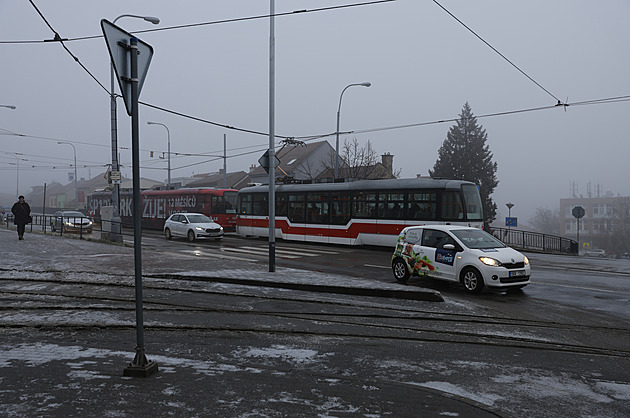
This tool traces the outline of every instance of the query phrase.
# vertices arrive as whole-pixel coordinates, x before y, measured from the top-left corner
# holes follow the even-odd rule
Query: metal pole
[[[269,272],[275,272],[275,158],[275,64],[275,25],[274,21],[275,7],[275,0],[270,0],[270,28],[269,51],[269,154],[269,195],[268,199],[269,207]]]
[[[224,188],[227,188],[227,163],[226,144],[226,134],[224,134],[224,149],[223,158],[224,162],[223,166],[224,174]]]
[[[138,98],[138,60],[137,56],[138,52],[137,38],[130,38],[131,88],[131,93],[132,113],[131,117],[132,125],[132,150],[133,172],[133,199],[135,279],[136,315],[136,354],[134,359],[130,366],[133,370],[126,369],[125,373],[133,375],[139,369],[147,375],[157,370],[157,365],[153,362],[149,362],[145,355],[143,327],[143,305],[142,282],[141,237],[142,237],[141,222],[140,168],[139,125]]]
[[[340,95],[337,116],[336,139],[336,146],[335,151],[336,149],[335,162],[335,179],[339,178],[338,177],[339,155],[339,141],[340,119],[340,113],[343,95],[346,90],[347,89],[352,86],[359,86],[370,87],[372,83],[368,82],[364,82],[362,83],[356,83],[350,84],[343,89]]]
[[[74,176],[75,196],[75,204],[77,209],[79,208],[78,193],[77,172],[76,150],[75,146],[72,143],[71,145],[73,146],[74,156]]]
[[[16,173],[16,201],[20,194],[19,191],[19,158],[14,153],[14,157],[16,158],[16,166],[17,164]]]
[[[170,131],[168,127],[164,124],[163,123],[153,122],[150,121],[146,123],[149,125],[159,125],[164,127],[167,131],[167,139],[168,143],[167,154],[168,167],[167,169],[168,173],[167,186],[170,191],[171,185],[171,167],[170,154],[171,156],[170,147]]]

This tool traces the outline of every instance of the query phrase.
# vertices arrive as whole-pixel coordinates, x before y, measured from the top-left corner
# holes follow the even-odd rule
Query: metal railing
[[[507,245],[516,249],[546,253],[578,255],[578,245],[576,241],[563,237],[535,232],[508,228],[491,228],[489,232],[497,238]]]
[[[102,221],[102,223],[95,223],[89,218],[83,217],[73,217],[48,215],[32,214],[32,222],[26,225],[26,230],[30,232],[41,232],[44,234],[57,235],[62,236],[68,234],[75,235],[84,240],[86,236],[92,237],[95,232],[102,238],[110,233],[113,221]],[[0,225],[4,226],[8,229],[15,229],[13,222],[14,217],[12,213],[7,213],[4,217],[0,216]],[[82,221],[84,219],[90,219],[91,224],[85,226]],[[121,235],[125,235],[122,231],[122,224],[121,227]]]

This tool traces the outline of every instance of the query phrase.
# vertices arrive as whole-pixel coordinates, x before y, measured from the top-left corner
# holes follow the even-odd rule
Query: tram
[[[398,235],[404,227],[412,225],[444,224],[463,225],[483,228],[483,217],[482,202],[477,185],[467,181],[425,178],[408,179],[362,180],[353,182],[279,185],[275,185],[275,236],[281,239],[335,244],[354,245],[394,246]],[[268,185],[246,187],[238,192],[238,216],[236,222],[236,232],[243,237],[267,237],[269,233],[268,208]]]
[[[226,230],[234,231],[237,212],[237,198],[238,190],[234,189],[200,188],[184,188],[173,190],[146,190],[141,192],[142,228],[162,230],[165,221],[171,214],[181,212],[189,212],[202,213],[221,225]],[[88,196],[88,207],[96,222],[100,222],[101,217],[100,212],[101,207],[111,205],[112,191],[97,191]],[[132,191],[121,191],[119,203],[120,215],[123,225],[129,227],[133,226],[133,198]]]

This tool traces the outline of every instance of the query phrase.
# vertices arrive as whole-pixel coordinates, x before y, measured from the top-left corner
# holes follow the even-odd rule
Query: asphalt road
[[[160,372],[144,381],[120,377],[125,363],[134,355],[133,252],[132,247],[33,234],[18,242],[13,231],[0,231],[0,252],[5,256],[0,272],[0,380],[0,416],[80,416],[88,413],[104,416],[209,416],[520,416],[524,417],[573,416],[630,416],[630,328],[627,321],[614,323],[610,314],[532,296],[532,291],[467,295],[460,287],[421,281],[405,286],[394,283],[388,270],[369,267],[388,254],[384,251],[303,245],[297,255],[294,244],[281,243],[278,272],[267,273],[263,242],[227,239],[223,243],[172,241],[148,234],[143,240],[144,303],[147,356],[160,364]],[[438,287],[445,298],[443,303],[322,291],[326,288],[349,285],[372,289]],[[352,277],[283,265],[287,262],[321,268],[357,258]],[[310,291],[282,287],[280,278],[287,284],[311,284]],[[372,270],[375,278],[362,277]]]

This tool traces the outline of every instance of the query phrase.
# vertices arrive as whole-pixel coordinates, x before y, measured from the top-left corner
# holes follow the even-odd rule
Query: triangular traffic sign
[[[130,80],[131,74],[129,52],[130,39],[133,38],[137,39],[138,53],[138,95],[139,97],[153,54],[153,48],[133,35],[127,32],[115,25],[105,19],[101,19],[101,26],[120,88],[127,109],[127,113],[131,116],[132,112],[131,84]]]

